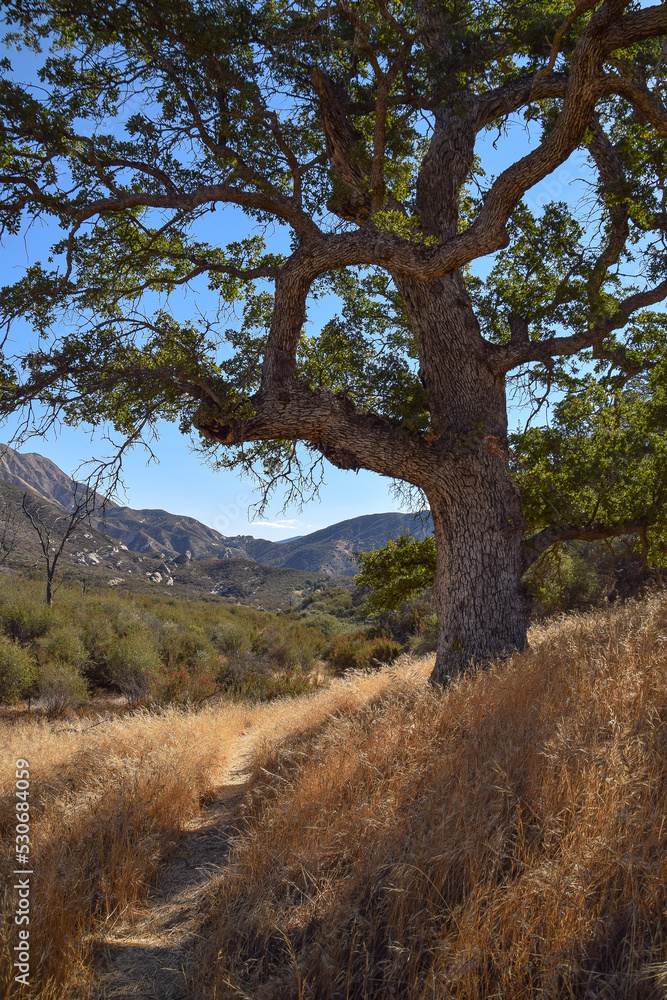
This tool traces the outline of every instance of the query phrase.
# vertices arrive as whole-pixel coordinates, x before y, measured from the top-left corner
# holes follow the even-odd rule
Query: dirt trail
[[[186,1000],[187,957],[194,941],[200,904],[211,878],[224,863],[234,831],[234,816],[249,776],[249,769],[263,732],[250,728],[237,739],[227,765],[214,782],[214,796],[188,824],[185,834],[164,866],[156,886],[151,890],[146,907],[134,922],[119,925],[100,945],[100,974],[93,997],[139,1000]]]
[[[259,747],[267,740],[276,745],[287,737],[322,721],[336,710],[361,706],[398,682],[423,685],[432,667],[432,659],[409,661],[377,673],[338,681],[310,696],[250,707],[244,731],[227,750],[225,765],[213,780],[213,797],[188,824],[184,836],[163,866],[158,882],[149,895],[145,908],[129,922],[120,924],[98,946],[98,973],[90,1000],[187,1000],[188,958],[193,951],[202,904],[211,881],[224,865],[235,830],[237,809],[248,781],[252,762]]]

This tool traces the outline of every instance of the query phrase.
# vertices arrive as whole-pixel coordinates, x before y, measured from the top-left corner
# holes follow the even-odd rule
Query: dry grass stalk
[[[225,702],[197,712],[168,710],[153,714],[141,712],[97,724],[83,718],[75,725],[32,719],[5,725],[0,738],[3,759],[11,763],[20,756],[29,759],[31,775],[32,856],[37,876],[33,881],[31,932],[31,991],[14,988],[10,956],[15,940],[12,893],[6,892],[0,952],[3,957],[0,996],[36,996],[47,1000],[87,993],[95,943],[131,917],[133,909],[145,899],[152,879],[213,789],[234,754],[241,732],[252,726],[253,745],[274,749],[286,736],[317,725],[336,711],[351,711],[393,685],[395,675],[390,671],[341,680],[304,698],[249,705]],[[6,768],[0,788],[0,828],[8,846],[1,859],[3,884],[11,888],[9,873],[13,867],[14,784],[12,767]],[[428,668],[422,666],[415,674],[422,684]]]
[[[226,873],[218,879],[196,967],[195,997],[312,998],[331,1000],[456,998],[462,1000],[565,998],[612,1000],[664,997],[667,965],[667,601],[664,596],[585,616],[572,616],[533,631],[531,650],[487,671],[463,678],[441,694],[411,684],[361,710],[351,709],[299,737],[256,769],[243,828]]]
[[[140,713],[77,732],[34,722],[8,727],[2,734],[2,759],[28,758],[31,774],[32,860],[35,872],[31,905],[31,991],[13,993],[11,962],[3,967],[0,996],[33,995],[45,998],[68,996],[89,979],[92,933],[111,928],[131,906],[144,899],[153,873],[179,837],[187,819],[198,808],[224,762],[225,752],[242,728],[246,716],[242,706],[230,706],[224,711]],[[3,883],[10,888],[13,863],[13,767],[5,770],[0,819],[8,848],[2,857]],[[15,940],[11,919],[12,899],[7,893],[1,951],[7,957]]]

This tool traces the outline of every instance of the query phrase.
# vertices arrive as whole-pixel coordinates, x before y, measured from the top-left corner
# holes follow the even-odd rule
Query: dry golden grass
[[[196,998],[395,1000],[408,998],[636,1000],[667,995],[667,598],[659,597],[585,616],[573,616],[532,631],[532,650],[436,693],[413,681],[390,694],[381,682],[326,723],[313,705],[312,726],[256,767],[241,830],[226,872],[217,879],[195,964],[200,973],[191,990]]]
[[[214,781],[232,741],[242,729],[247,713],[238,705],[215,711],[189,712],[168,711],[155,715],[140,713],[83,730],[32,722],[5,727],[0,740],[5,767],[0,805],[0,824],[8,849],[2,856],[3,880],[6,890],[1,951],[3,957],[0,995],[69,996],[89,979],[93,932],[110,927],[145,896],[152,877]],[[30,762],[33,878],[31,904],[31,989],[14,995],[10,956],[14,941],[12,885],[14,826],[13,762],[21,756]]]
[[[169,710],[154,714],[140,712],[94,724],[90,719],[58,724],[32,718],[5,724],[0,732],[1,758],[7,762],[0,788],[0,829],[7,846],[0,861],[5,892],[1,946],[0,996],[38,996],[47,1000],[86,994],[92,973],[95,943],[122,924],[127,925],[171,851],[230,766],[244,762],[235,760],[241,732],[251,730],[250,750],[264,746],[266,754],[287,736],[319,724],[337,710],[351,711],[394,684],[394,675],[389,671],[335,681],[330,689],[319,689],[310,696],[251,705],[224,702],[199,712]],[[14,988],[11,949],[16,942],[13,915],[12,870],[14,866],[14,761],[21,756],[29,761],[33,879],[31,903],[31,990]],[[422,683],[427,670],[417,675]]]
[[[195,998],[436,999],[642,1000],[667,996],[667,600],[663,597],[587,616],[573,616],[532,631],[532,650],[436,693],[424,687],[431,663],[405,661],[380,673],[348,677],[308,696],[259,705],[223,704],[197,712],[137,713],[93,727],[30,722],[5,725],[0,740],[4,761],[30,760],[34,863],[31,936],[32,992],[11,993],[11,923],[4,924],[2,996],[38,996],[44,1000],[87,995],[96,942],[141,912],[149,887],[206,799],[250,751],[257,755],[231,859],[211,886],[190,990]],[[0,822],[10,850],[13,842],[13,770],[9,767],[0,790]],[[2,856],[4,885],[11,886],[12,853]]]

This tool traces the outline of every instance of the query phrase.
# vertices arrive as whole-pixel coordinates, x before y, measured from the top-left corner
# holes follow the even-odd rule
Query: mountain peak
[[[275,542],[246,535],[226,536],[189,516],[172,514],[162,509],[135,509],[109,504],[103,513],[91,515],[90,522],[92,527],[132,551],[140,553],[159,552],[170,560],[189,552],[193,559],[242,559],[269,566],[351,576],[357,571],[351,559],[353,553],[383,546],[389,538],[408,530],[417,537],[423,538],[432,533],[431,519],[427,511],[412,513],[389,512],[363,515],[345,520],[306,535]],[[68,510],[72,509],[75,490],[82,489],[51,460],[36,453],[20,453],[6,445],[0,445],[0,479],[31,490],[44,500]]]

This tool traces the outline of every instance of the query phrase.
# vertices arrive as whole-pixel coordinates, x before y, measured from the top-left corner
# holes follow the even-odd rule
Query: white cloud
[[[272,522],[268,521],[257,521],[247,522],[249,527],[270,527],[296,531],[301,527],[305,527],[294,519],[289,520]]]

